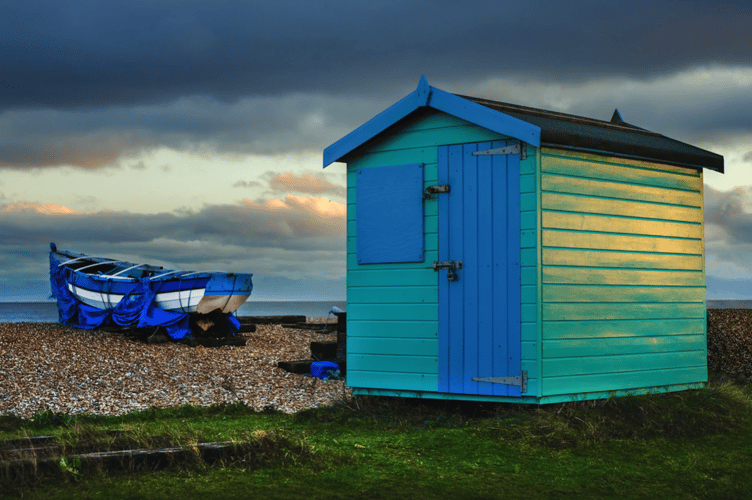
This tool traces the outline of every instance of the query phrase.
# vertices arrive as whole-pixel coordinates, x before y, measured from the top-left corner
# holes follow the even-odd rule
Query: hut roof
[[[589,151],[652,161],[693,168],[706,168],[723,173],[725,164],[722,156],[641,128],[623,121],[619,112],[615,110],[611,121],[605,121],[568,114],[478,98],[457,95],[462,98],[538,126],[541,130],[540,140],[542,146]]]
[[[428,85],[425,75],[421,80],[416,90],[324,150],[324,167],[341,160],[348,154],[381,134],[401,120],[422,108],[433,108],[486,128],[530,144],[536,147],[545,146],[603,154],[656,162],[697,169],[706,168],[723,173],[724,167],[722,156],[664,136],[624,122],[616,110],[610,122],[557,112],[449,93]]]

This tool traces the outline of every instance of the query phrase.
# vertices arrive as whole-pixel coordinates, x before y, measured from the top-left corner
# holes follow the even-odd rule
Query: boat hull
[[[130,263],[86,256],[53,250],[52,254],[57,266],[64,270],[68,292],[82,303],[101,310],[114,310],[123,300],[140,301],[146,288],[154,292],[153,304],[163,310],[173,312],[206,314],[219,310],[223,313],[233,313],[250,297],[252,289],[252,274],[235,273],[174,271],[146,265],[137,266]]]
[[[156,306],[166,311],[207,314],[218,309],[223,313],[232,313],[245,303],[250,296],[250,290],[248,286],[242,286],[221,294],[203,287],[161,292],[156,293],[154,300]],[[133,283],[131,289],[123,293],[114,293],[106,291],[106,287],[96,289],[86,288],[68,282],[68,288],[72,295],[81,302],[95,308],[106,310],[112,310],[128,295],[134,299],[140,298],[140,294],[131,293],[139,284]]]

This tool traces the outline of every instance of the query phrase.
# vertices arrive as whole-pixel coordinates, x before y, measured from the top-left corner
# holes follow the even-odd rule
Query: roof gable
[[[423,75],[415,91],[408,95],[324,150],[324,167],[339,160],[358,147],[422,107],[433,108],[496,132],[539,147],[541,128],[535,125],[428,85],[427,79]]]

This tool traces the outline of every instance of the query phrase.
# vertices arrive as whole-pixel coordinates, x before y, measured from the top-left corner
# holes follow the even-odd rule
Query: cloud
[[[716,280],[711,283],[717,284],[717,280],[732,280],[742,276],[752,276],[752,209],[752,186],[745,186],[722,192],[705,185],[705,214],[706,274]],[[729,294],[733,289],[738,291],[738,286],[721,287],[718,293],[725,289]],[[752,287],[748,282],[748,297],[752,299]],[[712,290],[717,298],[716,291]]]
[[[103,3],[83,1],[14,3],[0,20],[5,56],[0,97],[0,110],[45,106],[63,108],[166,103],[182,96],[203,95],[228,103],[250,95],[280,95],[298,92],[341,92],[389,95],[402,94],[406,83],[413,85],[419,72],[447,82],[455,78],[482,79],[503,74],[547,80],[587,81],[597,75],[646,77],[706,63],[745,64],[749,61],[748,30],[752,17],[746,1],[723,1],[598,3],[586,0],[536,2],[475,0],[469,2],[437,1],[427,10],[424,2],[413,0],[385,0],[375,4],[337,0],[309,3],[287,0],[268,3],[233,1],[212,2],[157,0],[145,4],[120,1]]]
[[[253,188],[254,187],[263,187],[263,183],[256,181],[245,181],[241,180],[236,182],[232,184],[232,187]]]
[[[235,158],[297,154],[321,154],[322,150],[388,107],[414,88],[418,75],[403,92],[390,95],[352,93],[339,95],[312,92],[272,96],[244,97],[232,102],[224,102],[204,96],[185,97],[163,104],[72,110],[41,109],[9,111],[0,115],[0,169],[32,169],[70,165],[85,169],[98,169],[123,163],[138,168],[140,160],[161,149],[185,152],[189,154]],[[697,67],[649,78],[599,77],[584,81],[551,83],[546,79],[528,79],[506,76],[474,80],[462,77],[429,82],[443,90],[608,120],[617,107],[626,121],[685,142],[707,144],[722,138],[747,134],[752,127],[752,120],[746,110],[752,109],[752,66],[717,66]]]
[[[310,173],[301,175],[296,175],[292,173],[285,173],[273,175],[269,182],[269,187],[275,191],[286,192],[290,191],[314,194],[333,194],[339,196],[346,196],[346,187],[333,184],[325,179],[323,175]]]
[[[74,210],[65,206],[56,204],[46,204],[17,201],[19,202],[0,205],[0,213],[15,214],[33,214],[56,215],[69,215],[79,213]]]
[[[66,165],[89,169],[113,166],[121,159],[127,160],[129,167],[139,169],[139,163],[128,158],[145,156],[162,148],[208,156],[244,157],[248,155],[270,155],[321,151],[325,146],[341,137],[389,104],[373,99],[361,99],[356,103],[326,95],[313,94],[298,94],[275,97],[249,97],[228,104],[204,97],[182,98],[166,104],[74,110],[40,109],[9,111],[0,115],[0,168],[25,169],[51,167]]]
[[[340,243],[344,244],[345,222],[345,205],[325,198],[288,196],[284,199],[257,201],[246,200],[236,205],[209,205],[197,211],[186,211],[179,215],[170,213],[148,214],[136,214],[125,212],[102,211],[91,213],[77,213],[65,207],[22,202],[5,205],[0,212],[0,245],[42,244],[50,241],[106,242],[112,244],[153,241],[158,238],[167,238],[179,241],[199,240],[231,244],[284,249],[337,249]],[[343,240],[335,242],[333,238]]]
[[[457,87],[454,91],[459,93],[569,113],[608,121],[616,107],[626,122],[684,141],[715,140],[722,136],[747,134],[752,126],[752,120],[747,110],[752,108],[752,66],[729,66],[711,65],[693,67],[652,77],[596,77],[586,81],[553,83],[540,80],[505,77],[466,82],[463,88]]]

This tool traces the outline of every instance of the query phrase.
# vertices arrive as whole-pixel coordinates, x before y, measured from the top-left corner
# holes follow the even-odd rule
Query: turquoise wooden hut
[[[415,91],[324,150],[324,167],[334,162],[347,163],[347,384],[358,394],[532,403],[545,403],[602,398],[615,394],[673,391],[702,387],[707,379],[703,196],[703,169],[723,172],[723,157],[623,122],[617,110],[610,122],[447,93],[428,84],[424,76]]]

